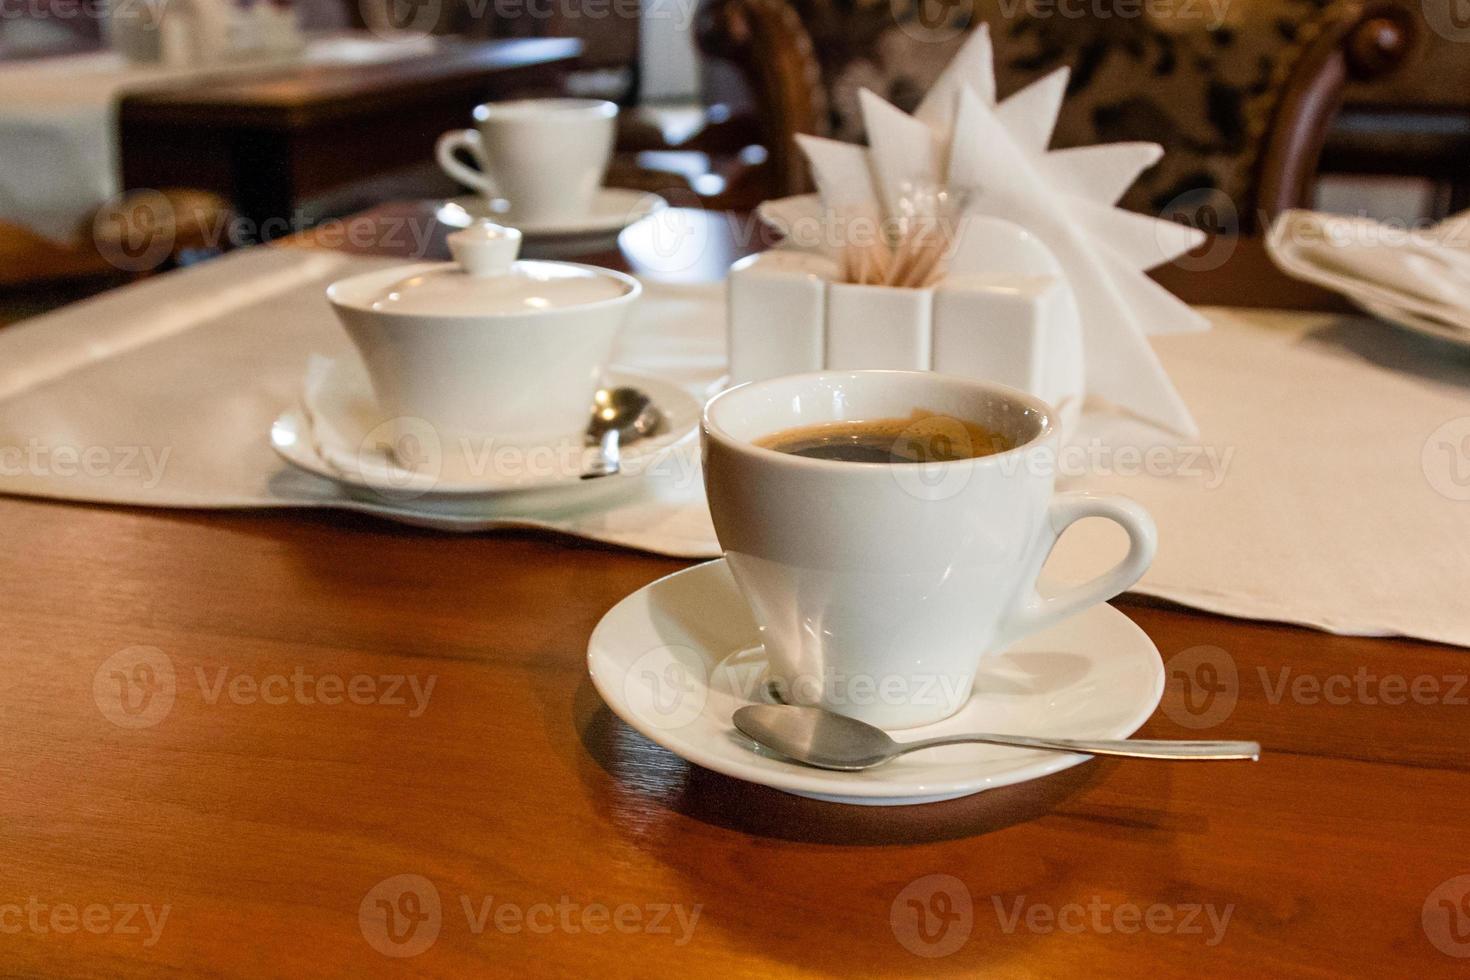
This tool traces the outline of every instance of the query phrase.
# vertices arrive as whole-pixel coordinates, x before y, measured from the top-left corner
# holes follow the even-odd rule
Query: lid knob
[[[505,274],[509,271],[518,254],[522,236],[520,230],[499,225],[487,220],[481,220],[466,228],[449,234],[447,240],[452,257],[467,274],[478,278]]]

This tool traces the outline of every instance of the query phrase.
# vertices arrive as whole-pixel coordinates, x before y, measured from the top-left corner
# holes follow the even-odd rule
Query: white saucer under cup
[[[597,190],[585,212],[560,218],[532,218],[521,213],[510,200],[488,200],[480,195],[464,195],[450,199],[438,208],[436,215],[439,221],[452,227],[466,227],[478,220],[491,220],[517,229],[530,240],[535,240],[541,257],[549,257],[545,251],[548,244],[568,245],[563,254],[569,255],[584,254],[595,242],[612,236],[635,223],[666,208],[668,203],[656,194],[628,189],[603,187]]]
[[[598,693],[619,718],[650,740],[690,762],[728,776],[817,800],[862,805],[904,805],[936,802],[1035,779],[1087,761],[1089,756],[971,744],[908,754],[884,766],[856,773],[820,770],[788,762],[760,748],[733,729],[732,716],[737,707],[770,699],[762,682],[766,665],[759,632],[724,560],[711,561],[660,579],[624,599],[605,615],[589,639],[588,669]],[[977,673],[974,692],[959,713],[939,723],[903,732],[899,738],[912,739],[985,730],[1026,735],[1126,739],[1157,709],[1166,679],[1156,646],[1136,624],[1109,605],[1098,604],[987,657]]]
[[[450,507],[471,515],[503,511],[513,497],[546,508],[553,497],[581,501],[615,491],[616,486],[663,472],[679,472],[684,463],[669,456],[694,439],[702,402],[672,381],[646,373],[611,367],[602,375],[605,386],[633,386],[648,393],[665,417],[658,431],[623,447],[623,469],[617,477],[582,481],[596,450],[586,444],[582,422],[553,439],[528,445],[497,439],[480,458],[494,465],[457,479],[431,464],[410,472],[384,450],[387,418],[374,396],[366,371],[356,357],[314,360],[300,404],[284,411],[274,422],[269,438],[276,452],[295,467],[338,484],[349,495],[368,501],[439,510]],[[440,445],[439,452],[454,449]]]

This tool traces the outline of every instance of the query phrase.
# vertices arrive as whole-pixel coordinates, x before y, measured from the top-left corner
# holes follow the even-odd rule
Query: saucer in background
[[[613,235],[632,224],[668,206],[658,195],[643,191],[615,188],[599,188],[587,214],[569,218],[526,220],[517,217],[512,203],[504,200],[490,201],[478,194],[461,195],[445,202],[436,213],[438,220],[453,227],[466,227],[475,220],[486,219],[519,229],[524,237],[579,237],[599,235]]]

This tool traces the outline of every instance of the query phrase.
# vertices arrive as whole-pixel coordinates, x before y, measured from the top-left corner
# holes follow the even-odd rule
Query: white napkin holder
[[[778,248],[742,259],[731,267],[728,294],[728,338],[732,384],[826,369],[894,369],[929,370],[1001,383],[1035,395],[1056,408],[1064,434],[1076,426],[1084,391],[1082,328],[1075,297],[1052,253],[1024,228],[999,219],[971,217],[944,279],[930,289],[902,288],[841,282],[837,261],[819,254]]]

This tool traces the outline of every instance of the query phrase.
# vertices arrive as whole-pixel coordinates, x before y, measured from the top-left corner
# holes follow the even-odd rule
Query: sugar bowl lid
[[[522,234],[517,230],[484,220],[447,236],[454,262],[420,269],[374,292],[362,305],[376,312],[436,316],[476,316],[532,313],[615,300],[631,292],[626,278],[585,266],[558,262],[516,262]]]

